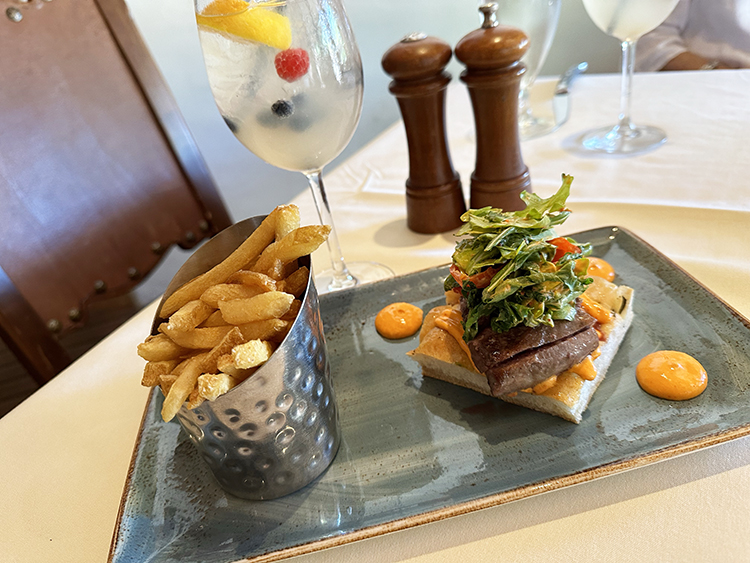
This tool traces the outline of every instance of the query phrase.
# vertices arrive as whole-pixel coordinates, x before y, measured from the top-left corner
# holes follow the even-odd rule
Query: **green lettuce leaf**
[[[591,281],[583,268],[576,268],[576,261],[590,254],[592,246],[567,239],[579,248],[580,252],[569,252],[553,263],[557,247],[548,241],[556,236],[554,227],[564,222],[571,212],[565,207],[572,180],[571,176],[563,175],[562,187],[552,196],[544,200],[534,193],[523,192],[521,197],[527,206],[523,211],[507,212],[489,207],[468,211],[461,217],[463,224],[455,236],[462,237],[457,244],[452,258],[455,265],[469,277],[491,267],[498,269],[487,287],[479,288],[469,281],[462,284],[461,293],[469,307],[464,323],[464,339],[472,340],[486,322],[497,332],[503,332],[521,324],[531,327],[543,324],[552,325],[555,320],[572,319],[575,314],[574,303]],[[459,287],[453,276],[448,276],[444,284],[446,291]]]

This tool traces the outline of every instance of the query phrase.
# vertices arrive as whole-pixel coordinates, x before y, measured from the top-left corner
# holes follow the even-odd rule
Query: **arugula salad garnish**
[[[527,206],[523,211],[507,212],[489,207],[467,211],[460,219],[465,223],[455,235],[463,238],[458,242],[452,257],[451,274],[445,280],[445,290],[459,291],[469,305],[464,324],[464,339],[468,341],[474,338],[487,321],[495,332],[504,332],[520,324],[532,327],[544,324],[552,326],[555,320],[571,320],[575,315],[574,301],[592,281],[586,274],[591,245],[578,243],[569,238],[557,237],[553,227],[565,221],[571,211],[565,207],[573,177],[563,174],[563,182],[558,192],[549,198],[543,199],[532,193],[522,192],[521,197]]]

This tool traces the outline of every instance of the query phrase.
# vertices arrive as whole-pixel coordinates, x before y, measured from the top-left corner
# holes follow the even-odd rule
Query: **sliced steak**
[[[552,343],[525,351],[503,362],[497,364],[485,371],[493,396],[498,396],[532,387],[554,375],[558,375],[571,367],[584,360],[586,356],[596,349],[599,344],[598,335],[593,328],[589,327],[577,333]]]
[[[553,343],[593,326],[596,320],[582,309],[579,299],[576,303],[576,317],[570,321],[555,321],[553,327],[544,325],[531,328],[524,325],[517,326],[503,333],[496,333],[490,327],[485,328],[472,340],[468,344],[474,362],[478,369],[484,373],[501,363],[523,352]]]

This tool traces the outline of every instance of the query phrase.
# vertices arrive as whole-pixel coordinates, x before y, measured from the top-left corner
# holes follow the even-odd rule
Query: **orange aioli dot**
[[[587,273],[588,275],[597,276],[603,278],[608,281],[612,282],[615,277],[615,271],[611,265],[603,259],[595,257],[588,257],[589,263]]]
[[[399,339],[408,337],[416,333],[420,328],[422,323],[423,313],[420,308],[408,303],[398,302],[385,307],[376,315],[375,324],[376,330],[384,337],[390,339]]]
[[[636,367],[636,379],[643,390],[652,395],[663,399],[680,401],[691,399],[701,394],[707,386],[707,373],[701,364],[695,359],[689,355],[681,352],[668,350],[655,352],[644,357]]]

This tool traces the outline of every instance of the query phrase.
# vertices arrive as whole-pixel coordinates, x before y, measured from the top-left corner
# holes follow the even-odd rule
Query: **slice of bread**
[[[587,380],[570,371],[559,375],[554,385],[539,394],[525,391],[497,397],[505,401],[557,416],[578,424],[594,393],[603,379],[633,319],[633,290],[626,286],[617,286],[600,278],[594,278],[594,282],[586,291],[587,296],[613,313],[613,320],[597,327],[605,337],[599,348],[600,354],[594,361],[597,376],[592,380]],[[449,305],[433,308],[426,316],[419,336],[420,346],[407,354],[421,365],[423,375],[465,387],[486,395],[491,395],[490,387],[485,376],[477,371],[466,351],[452,335],[435,325],[435,320]]]

